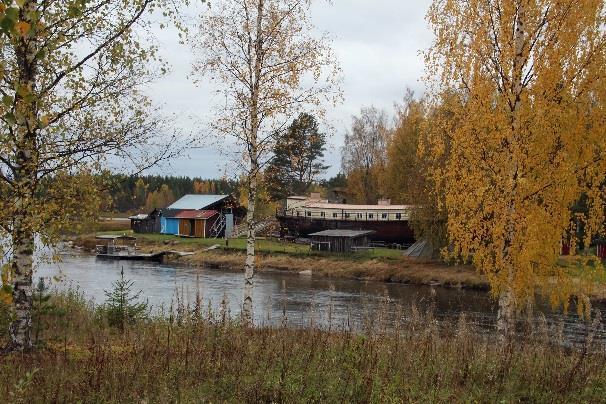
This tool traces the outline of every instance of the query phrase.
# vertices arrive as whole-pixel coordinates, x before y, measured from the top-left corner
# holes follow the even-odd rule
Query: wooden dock
[[[142,261],[162,262],[166,252],[159,252],[161,253],[145,254],[141,253],[133,254],[114,254],[99,253],[95,256],[100,259],[117,260]]]
[[[96,245],[96,257],[101,259],[116,260],[145,261],[162,262],[164,257],[172,255],[179,257],[194,254],[189,252],[182,252],[171,250],[167,250],[155,253],[138,253],[134,242],[136,238],[131,236],[123,235],[100,235],[95,238],[103,241],[107,244]]]
[[[170,256],[171,255],[179,257],[191,255],[195,253],[187,252],[182,252],[170,250],[168,251],[163,251],[156,253],[138,253],[124,254],[116,253],[118,254],[99,253],[95,256],[100,259],[117,260],[142,261],[162,262],[166,256]]]

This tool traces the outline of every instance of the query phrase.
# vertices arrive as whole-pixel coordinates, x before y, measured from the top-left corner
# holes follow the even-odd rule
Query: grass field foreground
[[[390,319],[380,313],[368,319],[363,334],[345,330],[328,332],[317,328],[295,329],[283,327],[247,328],[221,316],[221,311],[210,314],[199,306],[183,307],[170,314],[140,322],[121,332],[108,326],[101,308],[85,301],[80,294],[71,291],[52,298],[57,309],[37,318],[34,328],[40,330],[39,350],[29,354],[13,354],[0,360],[0,389],[10,402],[252,402],[377,402],[601,402],[606,392],[605,352],[594,345],[572,350],[559,345],[550,329],[534,330],[531,338],[520,341],[505,349],[496,345],[492,336],[478,332],[462,318],[449,328],[439,327],[431,313],[421,313],[413,308],[404,311],[389,333],[385,325]]]

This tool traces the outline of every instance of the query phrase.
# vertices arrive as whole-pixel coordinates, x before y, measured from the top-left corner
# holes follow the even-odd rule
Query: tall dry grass
[[[14,354],[0,359],[0,389],[2,396],[13,402],[412,402],[602,402],[606,391],[605,351],[593,338],[598,322],[587,324],[586,342],[575,349],[562,344],[561,332],[545,323],[529,327],[528,334],[507,347],[498,347],[492,334],[479,331],[462,315],[456,324],[440,325],[430,309],[424,312],[414,307],[388,311],[389,300],[385,299],[385,308],[365,314],[362,330],[353,331],[347,324],[320,327],[311,319],[307,328],[288,328],[286,318],[277,325],[254,328],[242,327],[226,308],[226,303],[214,309],[203,303],[199,294],[189,303],[178,294],[173,305],[146,321],[127,327],[123,333],[108,326],[101,307],[90,304],[75,290],[53,296],[53,303],[62,309],[42,317],[41,332],[43,342],[39,350],[30,354]],[[320,315],[331,317],[331,308]]]

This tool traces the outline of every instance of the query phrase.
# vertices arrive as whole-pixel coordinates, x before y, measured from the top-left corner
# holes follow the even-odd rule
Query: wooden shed
[[[160,219],[160,211],[156,209],[148,214],[140,214],[128,217],[131,221],[131,228],[134,233],[160,233],[161,228]]]
[[[210,237],[211,229],[219,217],[219,212],[215,210],[185,210],[176,214],[174,218],[178,220],[178,236],[202,238]]]
[[[374,232],[369,230],[350,230],[337,229],[333,230],[326,230],[319,232],[310,234],[312,250],[323,251],[327,251],[339,253],[350,253],[354,251],[358,248],[362,248],[369,247],[370,243],[370,235]]]

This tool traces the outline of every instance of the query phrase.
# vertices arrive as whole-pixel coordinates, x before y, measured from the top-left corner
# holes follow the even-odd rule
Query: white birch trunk
[[[13,274],[13,291],[12,296],[14,317],[9,329],[10,342],[6,349],[10,351],[23,351],[32,349],[31,332],[32,288],[34,244],[34,235],[29,223],[30,217],[29,206],[33,197],[32,190],[35,179],[34,161],[35,157],[35,141],[32,133],[26,133],[23,137],[23,142],[18,153],[18,165],[15,176],[17,197],[16,201],[18,209],[16,213],[11,235],[12,247],[12,256],[11,267]]]
[[[499,303],[497,318],[497,332],[499,341],[502,345],[506,345],[511,339],[515,333],[516,310],[516,306],[513,293],[511,286],[507,285],[504,291],[500,294],[498,303]]]
[[[250,179],[249,192],[249,197],[247,215],[247,231],[246,250],[245,273],[245,279],[242,314],[243,320],[246,325],[253,325],[253,294],[255,267],[255,243],[256,239],[255,232],[255,203],[257,188],[256,176]]]
[[[254,49],[254,58],[250,57],[250,61],[254,63],[250,105],[250,132],[248,138],[248,145],[250,163],[248,177],[247,241],[246,246],[245,279],[243,298],[242,315],[244,323],[250,327],[253,323],[253,296],[255,265],[255,245],[256,237],[255,233],[256,223],[255,211],[258,186],[259,164],[259,155],[258,134],[260,122],[259,113],[259,89],[261,78],[261,71],[263,60],[263,26],[262,28],[264,5],[263,0],[258,0],[257,9]],[[249,55],[251,56],[251,49],[249,44]]]
[[[505,344],[510,342],[515,333],[516,317],[516,300],[513,287],[515,272],[511,256],[511,246],[515,237],[516,209],[516,198],[519,166],[515,155],[511,155],[512,161],[510,200],[508,212],[507,237],[504,252],[507,273],[506,282],[499,297],[499,307],[497,317],[497,331],[500,343]],[[513,153],[517,152],[516,148],[520,129],[519,112],[523,87],[522,79],[523,75],[525,34],[525,11],[523,1],[519,6],[514,36],[515,55],[512,72],[511,111],[511,122],[512,136],[510,140],[510,149],[513,143]]]
[[[34,196],[32,191],[36,178],[37,156],[36,133],[37,123],[37,109],[36,100],[28,99],[17,93],[15,97],[17,128],[16,132],[17,154],[13,192],[16,194],[16,211],[11,236],[13,254],[11,264],[11,268],[13,272],[13,302],[14,318],[9,327],[9,343],[5,350],[10,351],[24,351],[32,348],[31,331],[32,289],[34,242],[34,234],[29,224],[31,213],[29,209],[31,201]],[[35,40],[25,36],[19,40],[18,44],[15,48],[15,54],[20,73],[19,87],[34,92],[36,85],[36,73],[35,56],[37,51]],[[37,6],[35,0],[25,1],[19,12],[19,19],[35,26],[32,15]]]
[[[13,284],[13,302],[14,318],[9,328],[9,332],[10,340],[8,349],[12,351],[22,351],[32,349],[31,335],[32,285],[34,238],[32,233],[26,230],[20,230],[15,236],[13,244],[13,259],[11,265],[14,277]],[[21,223],[15,225],[21,227]],[[17,221],[22,222],[19,218]]]

